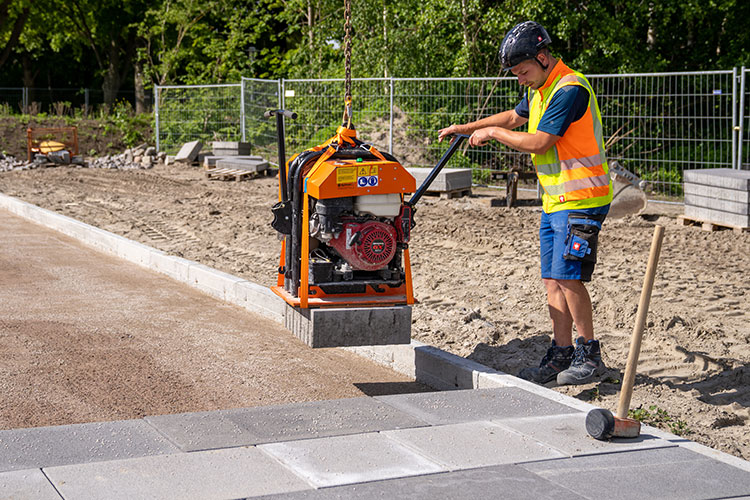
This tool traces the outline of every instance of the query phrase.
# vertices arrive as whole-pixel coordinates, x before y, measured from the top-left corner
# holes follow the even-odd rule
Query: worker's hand
[[[492,138],[491,134],[494,127],[488,127],[486,128],[478,129],[472,133],[469,139],[469,145],[477,147],[479,146],[483,146]]]
[[[461,133],[460,125],[453,124],[448,127],[439,130],[438,135],[438,142],[442,142],[445,137],[450,136]],[[452,143],[453,138],[451,138]]]

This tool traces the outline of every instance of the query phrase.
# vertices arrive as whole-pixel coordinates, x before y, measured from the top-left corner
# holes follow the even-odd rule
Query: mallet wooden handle
[[[643,333],[647,316],[656,269],[660,253],[664,230],[664,226],[656,225],[652,241],[648,262],[638,309],[627,362],[621,390],[617,418],[627,418],[630,404]]]

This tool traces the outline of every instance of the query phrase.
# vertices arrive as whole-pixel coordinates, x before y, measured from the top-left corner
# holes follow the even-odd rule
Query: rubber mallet
[[[637,438],[640,434],[640,422],[627,417],[633,390],[635,376],[647,314],[663,237],[664,227],[657,225],[654,231],[648,262],[634,328],[616,416],[606,409],[596,409],[589,412],[586,418],[586,431],[594,438],[600,440],[607,440],[613,437],[624,438]]]

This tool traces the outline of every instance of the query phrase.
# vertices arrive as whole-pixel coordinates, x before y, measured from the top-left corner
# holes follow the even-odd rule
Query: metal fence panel
[[[0,88],[0,106],[6,107],[3,113],[15,113],[22,112],[25,108],[25,99],[24,101],[25,93],[24,88]]]
[[[448,142],[437,143],[438,130],[454,123],[464,123],[514,108],[521,98],[521,90],[515,78],[465,79],[394,79],[394,126],[393,135],[394,153],[401,161],[410,166],[433,166],[448,147]],[[475,182],[489,183],[495,173],[530,165],[529,156],[493,142],[483,148],[471,148],[465,147],[454,155],[449,167],[473,168]]]
[[[733,71],[708,72],[631,74],[625,75],[590,75],[589,79],[598,98],[602,116],[608,156],[610,160],[617,160],[625,167],[651,183],[656,193],[679,197],[682,193],[682,172],[687,169],[733,167],[732,133],[734,112]]]
[[[682,172],[686,169],[728,167],[750,163],[747,131],[750,118],[748,88],[738,89],[734,71],[712,71],[708,72],[590,75],[589,79],[597,95],[603,120],[608,157],[650,182],[656,194],[678,196],[682,194]],[[273,161],[277,158],[275,123],[262,117],[264,110],[279,106],[298,112],[299,118],[286,124],[287,151],[289,155],[323,142],[334,134],[343,111],[343,79],[278,81],[243,79],[241,97],[233,86],[160,87],[158,127],[160,140],[173,149],[188,138],[194,139],[218,134],[228,141],[243,134],[257,152]],[[437,130],[451,124],[475,120],[514,107],[522,98],[522,90],[514,77],[505,78],[401,79],[354,79],[352,86],[355,126],[361,139],[393,154],[408,166],[432,166],[448,145],[437,143]],[[513,168],[531,168],[529,156],[492,143],[483,148],[465,149],[451,161],[451,166],[473,168],[475,182],[491,182],[498,174]],[[740,73],[743,82],[748,71],[744,69]],[[743,109],[738,110],[738,99],[744,102]],[[743,131],[735,132],[738,123]]]
[[[298,120],[286,120],[286,149],[288,154],[294,154],[310,147],[324,142],[336,133],[337,128],[341,125],[344,108],[344,79],[329,79],[325,80],[283,80],[283,107],[298,113]],[[361,140],[372,144],[379,150],[388,151],[390,124],[390,79],[352,79],[353,123]]]
[[[243,140],[251,144],[252,154],[262,156],[275,166],[277,163],[278,153],[276,127],[276,119],[265,119],[263,113],[270,109],[277,109],[281,107],[280,84],[279,80],[267,80],[242,78],[242,107],[243,113],[241,117],[242,122]]]
[[[213,141],[241,141],[241,84],[228,84],[224,85],[180,86],[156,86],[155,110],[157,143],[159,150],[172,154],[176,153],[184,143],[200,140],[207,144]]]

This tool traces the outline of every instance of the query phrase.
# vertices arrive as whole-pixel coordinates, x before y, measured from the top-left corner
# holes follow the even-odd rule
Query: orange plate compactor
[[[271,289],[295,309],[335,308],[367,308],[414,304],[408,246],[414,222],[414,206],[466,136],[457,137],[418,190],[413,176],[390,154],[381,152],[357,139],[354,128],[339,127],[336,135],[321,145],[306,150],[285,161],[284,142],[284,116],[295,119],[297,114],[284,110],[266,111],[266,117],[276,115],[277,121],[279,157],[279,202],[274,205],[272,227],[282,235],[282,250],[276,286]],[[404,195],[415,193],[408,202]]]

